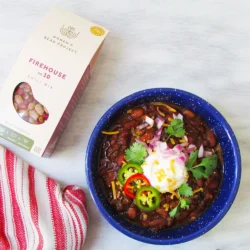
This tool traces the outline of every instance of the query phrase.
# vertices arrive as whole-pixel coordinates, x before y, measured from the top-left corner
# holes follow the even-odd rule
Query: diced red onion
[[[152,128],[154,124],[154,120],[151,118],[147,116],[145,116],[145,122],[148,123]]]
[[[195,145],[191,144],[190,144],[187,149],[187,153],[190,153],[194,151],[196,147]]]
[[[200,158],[204,157],[204,147],[201,143],[201,145],[198,152],[198,158]]]
[[[206,157],[210,157],[214,154],[210,151],[204,151],[204,156]]]
[[[148,126],[148,123],[143,123],[139,125],[138,124],[137,129],[141,130]]]
[[[173,118],[175,119],[179,119],[179,120],[183,121],[183,115],[179,113],[178,115],[173,114]]]
[[[144,145],[149,155],[150,154],[152,153],[152,149],[149,147],[148,146],[146,143],[138,139],[135,139],[137,143]]]
[[[165,122],[164,118],[160,117],[157,117],[155,120],[155,121],[157,124],[157,128],[160,129],[164,123]]]
[[[162,127],[158,130],[157,131],[154,137],[151,141],[149,145],[149,146],[152,150],[156,145],[156,141],[157,143],[160,139],[161,134],[163,129],[163,127]]]
[[[184,164],[186,160],[187,159],[183,156],[179,156],[181,157],[176,158],[176,161],[180,164]]]
[[[186,142],[179,144],[184,147],[185,147],[189,144]]]
[[[180,145],[182,144],[177,144],[174,148],[174,150],[178,151],[176,152],[181,152],[183,150],[183,146]]]
[[[162,152],[165,152],[168,148],[167,143],[165,142],[159,141],[157,142],[156,143],[156,144],[154,148],[154,150],[158,150]]]

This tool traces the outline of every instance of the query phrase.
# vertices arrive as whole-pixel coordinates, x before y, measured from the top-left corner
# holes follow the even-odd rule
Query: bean
[[[29,114],[27,110],[19,110],[18,113],[21,117],[26,116],[26,118]]]
[[[204,183],[204,179],[200,178],[202,179],[198,179],[197,181],[197,185],[200,187],[203,187]]]
[[[117,165],[121,167],[123,163],[122,163],[124,160],[124,155],[119,155],[117,159]]]
[[[29,115],[32,119],[37,120],[39,116],[35,110],[31,110],[30,112],[29,110]]]
[[[211,201],[213,199],[213,195],[211,193],[207,192],[206,191],[205,197],[205,201]]]
[[[17,104],[19,104],[23,103],[23,99],[22,96],[18,95],[15,95],[14,99]]]
[[[195,115],[192,111],[188,110],[184,110],[183,113],[183,115],[190,119],[192,119],[196,116]]]
[[[19,104],[18,107],[19,109],[23,109],[23,110],[27,109],[27,104],[23,103],[21,104]]]
[[[31,102],[30,104],[29,102],[28,109],[31,110],[35,109],[35,105],[34,102]]]
[[[38,119],[39,123],[43,123],[44,122],[44,118],[41,116],[40,115]]]
[[[208,131],[207,130],[206,137],[207,135],[207,139],[209,143],[209,144],[211,147],[215,147],[216,143],[216,139],[214,134],[212,130]]]
[[[168,212],[163,208],[159,208],[155,211],[163,217],[166,218],[168,217]]]
[[[155,218],[157,219],[153,219],[153,220],[148,222],[149,227],[151,227],[156,229],[160,229],[164,227],[167,223],[167,221],[163,218]]]
[[[34,124],[37,122],[31,117],[29,117],[29,123]]]
[[[127,129],[132,129],[130,128],[134,127],[138,125],[138,122],[136,121],[130,121],[126,123],[125,122],[124,128]]]
[[[131,117],[135,119],[137,119],[141,117],[143,114],[144,116],[144,110],[141,108],[137,108],[133,110],[132,109]]]
[[[170,217],[168,217],[167,220],[167,226],[170,227],[173,225],[174,221],[174,219]]]
[[[129,218],[134,219],[136,217],[137,213],[136,214],[136,209],[132,207],[130,207],[127,212]]]
[[[202,124],[202,122],[200,118],[199,117],[195,117],[197,118],[190,120],[190,123],[195,126],[198,126]]]
[[[36,104],[35,107],[36,112],[40,115],[42,115],[44,112],[44,110],[41,104]]]

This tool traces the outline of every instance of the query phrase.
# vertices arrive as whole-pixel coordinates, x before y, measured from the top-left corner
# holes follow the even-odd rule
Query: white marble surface
[[[90,222],[88,234],[84,250],[115,249],[123,250],[128,249],[148,250],[155,249],[162,249],[245,250],[250,249],[250,185],[249,154],[250,144],[249,140],[250,114],[250,4],[250,0],[148,0],[104,0],[44,0],[40,1],[22,0],[0,0],[0,87],[6,79],[14,63],[28,36],[52,5],[58,5],[95,22],[103,25],[111,31],[105,43],[95,71],[89,84],[79,103],[67,128],[61,139],[55,152],[51,159],[39,159],[1,139],[0,143],[7,146],[26,160],[52,177],[64,183],[81,185],[87,193]],[[238,138],[242,155],[243,170],[241,186],[235,202],[228,214],[216,227],[203,236],[191,242],[174,246],[153,246],[138,242],[123,235],[110,226],[99,214],[92,201],[86,185],[85,174],[85,152],[90,133],[101,115],[114,103],[123,97],[133,92],[150,87],[171,87],[180,88],[194,93],[209,101],[220,110],[232,126]]]

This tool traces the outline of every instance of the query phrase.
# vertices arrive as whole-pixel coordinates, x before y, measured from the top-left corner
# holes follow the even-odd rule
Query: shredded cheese
[[[110,132],[106,131],[102,131],[102,134],[108,135],[112,135],[119,134],[119,131],[114,131]]]
[[[173,119],[174,118],[168,117],[168,121],[172,121]]]
[[[177,111],[168,105],[164,103],[160,102],[153,102],[150,104],[154,105],[163,106],[167,108],[170,112],[175,112]]]
[[[116,191],[115,182],[113,181],[111,182],[113,197],[115,201],[117,197],[116,196]]]
[[[167,211],[169,210],[169,204],[167,203],[166,202],[163,206],[166,212]]]
[[[132,109],[131,109],[126,112],[129,114],[133,113],[132,112]]]
[[[187,141],[184,139],[180,139],[179,142],[181,143],[185,143]]]
[[[161,116],[165,117],[165,114],[161,111],[160,111],[159,107],[157,107],[157,111]]]
[[[148,126],[147,129],[151,129],[152,127],[153,126]]]
[[[175,170],[174,165],[175,159],[172,159],[170,162],[170,166],[173,173],[174,174],[175,174]]]
[[[203,192],[203,188],[199,188],[195,190],[194,189],[193,194],[194,194],[198,192]]]
[[[122,161],[122,166],[126,165],[128,163],[126,161]]]
[[[164,127],[169,127],[171,125],[169,124],[164,123],[163,126]]]
[[[175,196],[178,200],[179,198],[179,197],[178,193],[174,192],[171,192],[172,194],[170,198],[173,199],[174,197]]]
[[[171,144],[175,145],[175,142],[173,138],[170,138]]]

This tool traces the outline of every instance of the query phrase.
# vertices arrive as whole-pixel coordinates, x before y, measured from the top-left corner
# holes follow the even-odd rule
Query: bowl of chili
[[[223,116],[209,103],[196,95],[182,90],[167,88],[155,88],[137,92],[126,97],[114,104],[100,119],[94,129],[89,141],[86,153],[86,170],[87,182],[93,199],[102,216],[113,226],[121,232],[132,238],[146,243],[162,245],[169,245],[181,243],[194,239],[204,234],[218,224],[228,211],[233,203],[239,187],[241,175],[241,163],[240,150],[234,132]]]

